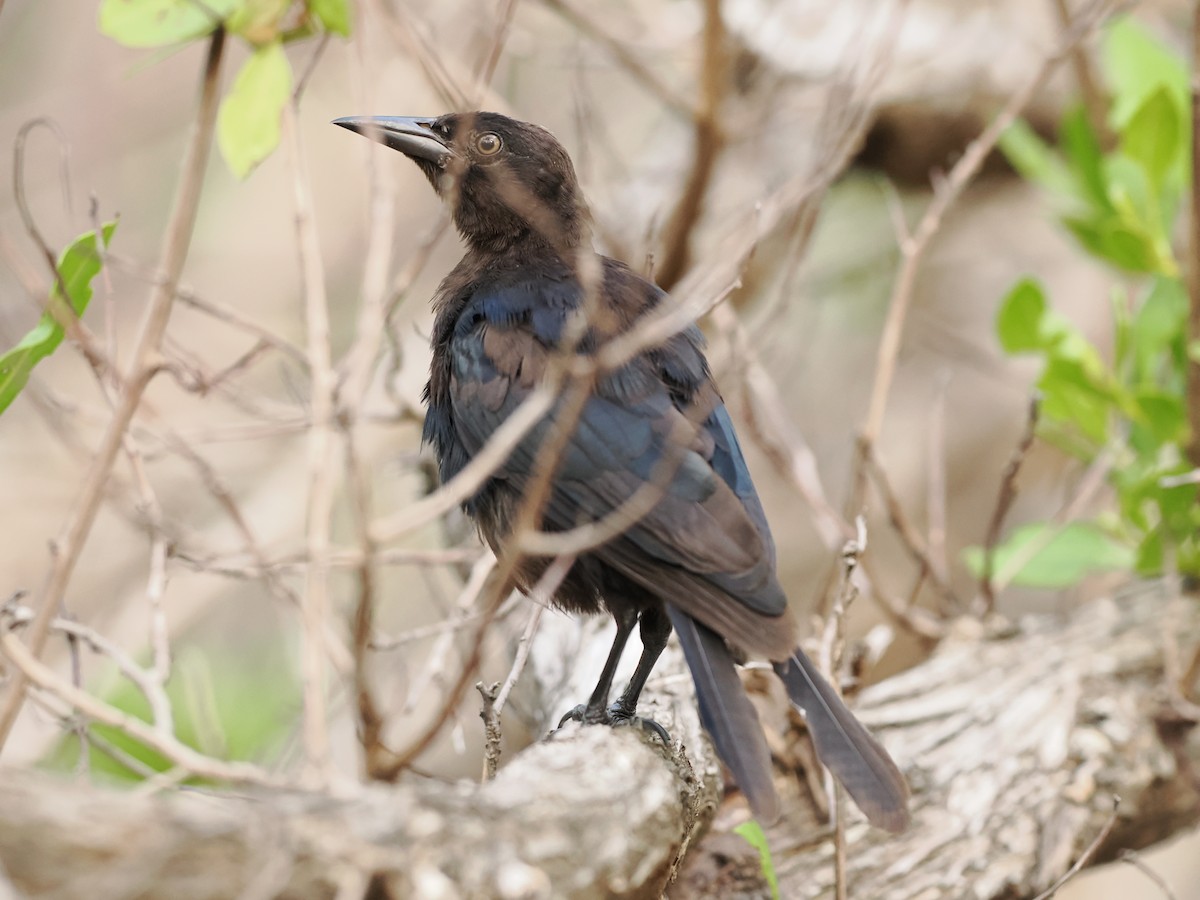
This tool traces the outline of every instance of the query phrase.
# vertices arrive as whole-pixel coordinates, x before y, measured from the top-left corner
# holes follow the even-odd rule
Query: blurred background
[[[641,269],[701,264],[757,203],[796,177],[840,159],[826,139],[840,128],[856,137],[813,222],[797,217],[766,233],[730,299],[796,433],[810,446],[828,502],[840,510],[849,494],[856,434],[866,417],[880,334],[899,261],[897,221],[915,222],[937,177],[1055,47],[1062,21],[1052,0],[840,2],[725,0],[727,92],[718,117],[726,142],[712,170],[703,204],[689,214],[689,253],[671,253],[670,228],[695,165],[692,110],[703,95],[705,5],[697,0],[519,3],[506,27],[491,0],[362,0],[350,39],[300,40],[286,48],[294,73],[307,76],[298,122],[327,287],[335,363],[357,345],[363,296],[381,293],[396,304],[359,412],[353,451],[368,485],[370,513],[383,518],[431,490],[431,466],[419,447],[420,397],[428,363],[429,297],[462,251],[425,179],[400,156],[328,124],[335,117],[360,114],[437,115],[448,107],[429,70],[436,59],[448,81],[474,89],[473,75],[505,26],[507,40],[481,105],[544,125],[571,151],[597,220],[601,249]],[[298,759],[300,616],[287,599],[301,589],[309,450],[305,331],[292,171],[281,149],[240,180],[214,152],[165,350],[180,374],[156,379],[136,429],[172,548],[165,598],[181,732],[208,752],[289,763]],[[1043,194],[995,159],[942,223],[920,268],[877,451],[904,509],[930,541],[952,590],[969,601],[977,590],[961,551],[983,541],[1003,470],[1023,431],[1036,364],[1003,356],[993,326],[997,305],[1019,277],[1040,278],[1060,311],[1103,347],[1111,331],[1109,294],[1119,277],[1085,257],[1057,222]],[[197,97],[204,48],[132,50],[99,33],[95,5],[71,0],[6,0],[0,12],[0,143],[9,154],[21,126],[41,116],[57,124],[30,132],[22,178],[30,209],[51,248],[62,248],[98,219],[121,218],[86,321],[125,364],[148,295]],[[0,420],[0,492],[8,511],[0,525],[0,596],[38,588],[109,409],[81,356],[66,346],[37,369],[28,388]],[[472,531],[453,514],[395,543],[395,553],[463,547],[440,562],[381,566],[374,678],[393,731],[401,737],[437,705],[419,686],[446,674],[430,659],[459,651],[435,627],[452,614],[474,555]],[[149,552],[153,536],[129,466],[120,462],[65,599],[70,614],[141,656],[147,646]],[[754,439],[746,450],[775,533],[784,583],[797,606],[810,610],[836,565],[803,498]],[[12,346],[35,322],[50,279],[5,181],[0,188],[0,345]],[[1024,465],[1009,525],[1047,518],[1072,494],[1082,470],[1061,453],[1036,443]],[[920,579],[878,500],[866,504],[876,581],[894,596],[936,609],[945,599]],[[5,750],[5,764],[80,764],[58,718],[30,704]],[[481,735],[472,698],[420,762],[445,775],[478,775]],[[1144,876],[1128,867],[1109,867],[1080,877],[1058,896],[1080,899],[1155,895]],[[1200,897],[1195,837],[1143,856],[1182,900]],[[1002,614],[1059,609],[1111,587],[1103,576],[1061,593],[1010,588],[999,597]],[[1025,110],[1034,129],[1050,133],[1078,84],[1066,67]],[[1140,3],[1136,13],[1159,38],[1182,48],[1190,10],[1182,0]],[[330,694],[336,761],[347,774],[359,771],[346,679]],[[350,559],[357,518],[345,480],[338,485],[333,542]],[[351,567],[338,563],[332,582],[334,630],[344,635],[355,584]],[[84,683],[115,702],[136,703],[107,666],[85,658]],[[899,633],[876,674],[911,665],[921,649]],[[720,378],[738,366],[727,337],[707,322]],[[484,672],[503,677],[510,642],[501,634],[488,645]],[[881,621],[875,604],[860,601],[849,618],[857,635]],[[232,41],[225,84],[250,51]],[[264,579],[245,532],[275,573]],[[728,403],[744,418],[745,398],[727,390]],[[851,129],[837,116],[848,110],[863,120]]]

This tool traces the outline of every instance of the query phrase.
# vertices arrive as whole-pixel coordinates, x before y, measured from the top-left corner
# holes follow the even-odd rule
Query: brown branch
[[[1039,398],[1034,395],[1029,404],[1026,426],[1003,472],[996,502],[986,531],[983,549],[983,564],[979,582],[982,604],[981,615],[989,615],[995,608],[995,588],[993,582],[995,548],[999,540],[1004,520],[1017,494],[1016,479],[1034,439],[1039,415]]]
[[[297,129],[296,108],[289,102],[282,110],[282,131],[290,162],[296,211],[295,220],[300,255],[310,378],[311,425],[308,433],[309,449],[308,493],[305,517],[306,547],[309,559],[301,608],[304,636],[302,666],[303,698],[303,730],[308,776],[323,784],[331,772],[326,693],[327,674],[324,633],[329,621],[330,600],[328,555],[331,549],[332,512],[335,496],[334,458],[338,443],[334,419],[336,380],[332,364],[329,313],[319,244],[315,226],[307,170]]]
[[[1113,137],[1107,122],[1108,99],[1097,75],[1090,55],[1084,43],[1080,42],[1071,51],[1070,56],[1073,73],[1081,95],[1088,120],[1093,130],[1098,137],[1102,146],[1110,148],[1113,144]],[[1068,5],[1068,0],[1053,0],[1060,28],[1065,30],[1071,26],[1072,15]]]
[[[885,471],[873,450],[869,450],[865,459],[865,465],[870,476],[883,500],[889,519],[905,548],[922,570],[926,572],[930,581],[947,604],[952,608],[960,608],[962,604],[935,562],[924,539],[905,513]]]
[[[692,237],[699,223],[714,171],[725,142],[721,119],[722,104],[728,85],[728,48],[720,0],[704,0],[705,20],[703,31],[700,77],[700,99],[693,118],[694,141],[693,158],[678,201],[667,221],[663,242],[663,249],[657,265],[656,277],[658,284],[668,292],[677,284],[690,265]]]
[[[203,75],[198,113],[183,166],[183,173],[165,233],[160,280],[153,288],[135,343],[131,370],[122,387],[116,407],[66,523],[52,551],[51,567],[37,600],[37,612],[28,634],[29,651],[36,658],[45,644],[49,628],[98,513],[111,469],[144,393],[157,370],[158,349],[170,317],[176,286],[187,256],[217,112],[220,69],[225,43],[225,30],[218,28],[210,39]],[[0,748],[5,743],[20,710],[27,680],[20,671],[11,679],[0,702]]]
[[[917,274],[932,239],[938,232],[946,215],[978,173],[1001,137],[1067,58],[1072,50],[1104,20],[1111,6],[1111,0],[1092,0],[1073,20],[1056,51],[1046,58],[1034,76],[1009,99],[980,135],[970,144],[946,177],[936,185],[933,197],[914,231],[900,239],[902,262],[894,282],[878,351],[868,411],[857,442],[857,456],[847,510],[861,509],[866,487],[866,457],[879,437],[898,358],[904,325],[914,294]]]
[[[682,118],[695,119],[695,111],[688,100],[680,96],[637,57],[629,48],[629,42],[610,33],[601,23],[566,0],[542,0],[543,4],[559,14],[578,31],[604,47],[622,67],[630,77],[661,103],[664,108]]]

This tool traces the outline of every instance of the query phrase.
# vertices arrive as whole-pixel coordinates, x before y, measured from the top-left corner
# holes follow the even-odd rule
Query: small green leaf
[[[1134,394],[1137,413],[1136,421],[1147,429],[1149,440],[1133,440],[1136,449],[1144,453],[1154,453],[1161,445],[1171,443],[1182,444],[1186,437],[1187,429],[1185,410],[1181,396],[1152,387],[1139,390]]]
[[[240,6],[241,0],[205,0],[204,4],[189,0],[103,0],[99,12],[99,27],[101,32],[126,46],[139,48],[156,47],[185,42],[209,34]]]
[[[756,820],[751,819],[734,828],[734,832],[744,838],[759,854],[761,870],[769,886],[773,900],[780,900],[778,882],[769,845],[761,826]]]
[[[1016,284],[1002,302],[997,315],[997,333],[1002,347],[1006,353],[1014,354],[1045,349],[1051,342],[1051,335],[1046,332],[1047,320],[1047,300],[1039,282],[1025,277]]]
[[[1060,139],[1074,174],[1079,183],[1078,192],[1083,200],[1090,205],[1101,210],[1112,210],[1103,169],[1103,154],[1100,142],[1083,107],[1077,104],[1066,112],[1060,130]]]
[[[1078,359],[1055,355],[1050,357],[1038,385],[1042,393],[1041,412],[1044,417],[1073,425],[1094,444],[1101,445],[1107,441],[1109,419],[1116,406],[1116,401],[1110,390],[1101,383],[1092,367]]]
[[[1057,153],[1023,120],[1017,120],[1001,135],[999,147],[1015,170],[1023,177],[1038,184],[1055,194],[1066,197],[1074,196],[1077,192],[1076,185],[1070,173]]]
[[[1121,268],[1140,273],[1151,273],[1159,271],[1159,261],[1152,239],[1143,232],[1112,216],[1102,218],[1066,217],[1063,222],[1089,252]]]
[[[1176,105],[1166,89],[1160,87],[1140,105],[1122,131],[1122,152],[1141,165],[1154,185],[1161,187],[1169,171],[1183,149],[1181,120]]]
[[[1035,523],[1019,527],[1003,542],[995,548],[992,572],[1004,572],[1012,561],[1028,552],[1026,548],[1035,542],[1049,541],[1029,559],[1012,580],[1013,584],[1030,587],[1061,588],[1073,585],[1088,575],[1109,571],[1126,571],[1134,565],[1135,557],[1134,549],[1115,541],[1093,523],[1073,522],[1049,536],[1054,526],[1042,523]],[[984,548],[974,546],[964,549],[964,562],[977,577],[983,573]]]
[[[1133,317],[1131,329],[1134,377],[1140,383],[1156,382],[1160,371],[1168,361],[1173,361],[1177,367],[1181,367],[1182,361],[1180,352],[1182,339],[1186,329],[1188,297],[1180,279],[1160,277],[1155,280],[1153,288]]]
[[[282,107],[289,101],[292,83],[292,72],[281,42],[277,40],[257,48],[241,69],[230,91],[222,103],[218,118],[218,143],[228,165],[237,177],[243,178],[276,148],[280,140]]]
[[[14,348],[0,356],[0,414],[6,409],[25,386],[33,369],[38,362],[53,353],[64,337],[66,331],[49,311],[44,313],[39,322]],[[68,294],[69,311],[64,303],[56,281],[48,301],[65,316],[81,317],[92,296],[91,281],[103,266],[94,231],[85,233],[73,242],[59,257],[58,268],[64,286]],[[104,244],[107,245],[116,226],[116,220],[101,225]]]
[[[320,20],[325,30],[344,36],[349,36],[351,32],[351,13],[349,0],[309,0],[310,11]]]
[[[1130,15],[1117,20],[1106,30],[1103,43],[1103,57],[1114,97],[1109,120],[1120,133],[1147,99],[1164,87],[1182,115],[1188,109],[1189,81],[1187,70],[1179,55],[1154,37]]]

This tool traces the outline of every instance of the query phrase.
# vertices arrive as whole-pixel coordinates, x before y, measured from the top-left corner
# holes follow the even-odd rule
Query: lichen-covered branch
[[[411,778],[396,785],[371,784],[339,796],[257,788],[252,792],[127,793],[16,772],[0,773],[0,868],[20,896],[142,898],[363,896],[370,884],[376,897],[660,897],[684,847],[693,847],[682,875],[668,890],[671,899],[764,897],[753,850],[724,834],[698,840],[716,802],[716,762],[698,733],[688,677],[669,655],[642,710],[667,726],[674,740],[670,750],[631,729],[569,728],[517,755],[486,785]],[[1170,596],[1161,587],[1144,587],[1064,614],[1031,617],[1000,631],[964,621],[926,662],[863,693],[856,707],[904,767],[913,787],[914,826],[899,838],[871,829],[852,810],[846,827],[849,896],[874,900],[1032,896],[1062,875],[1105,827],[1116,794],[1122,800],[1115,826],[1087,862],[1111,860],[1123,849],[1146,847],[1200,820],[1200,738],[1183,715],[1172,712],[1164,680],[1164,652],[1189,654],[1200,638],[1194,598]],[[795,735],[775,744],[789,814],[769,832],[783,897],[829,896],[832,846],[814,820],[811,781],[783,772],[803,761],[802,744]],[[512,705],[556,713],[590,677],[593,653],[607,638],[553,614],[535,641],[527,690],[514,694]],[[730,875],[739,853],[753,862],[739,867],[742,881]],[[771,695],[762,695],[765,719],[772,720]]]

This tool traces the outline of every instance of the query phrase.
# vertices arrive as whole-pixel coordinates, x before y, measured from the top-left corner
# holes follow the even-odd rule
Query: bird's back
[[[610,516],[638,493],[658,492],[657,502],[617,537],[588,554],[565,593],[568,607],[585,608],[587,594],[604,594],[603,575],[609,568],[660,600],[679,607],[748,650],[781,657],[796,643],[784,596],[774,574],[774,545],[728,414],[709,374],[700,331],[692,326],[598,378],[562,452],[541,518],[546,531],[563,531]],[[662,301],[662,291],[620,263],[600,256],[599,277],[591,300],[570,268],[550,252],[539,258],[527,253],[503,255],[469,254],[443,283],[437,299],[426,435],[437,452],[443,480],[456,474],[538,384],[564,340],[571,317],[585,308],[588,324],[575,349],[587,355],[620,336]],[[510,457],[467,505],[487,541],[499,549],[508,534],[541,445],[555,424],[561,404],[519,443]]]

